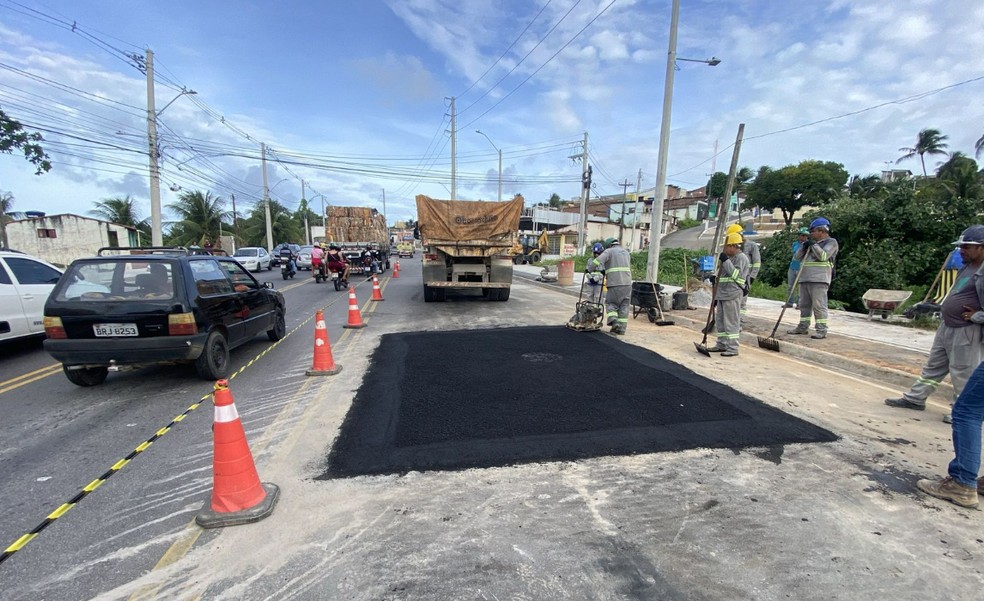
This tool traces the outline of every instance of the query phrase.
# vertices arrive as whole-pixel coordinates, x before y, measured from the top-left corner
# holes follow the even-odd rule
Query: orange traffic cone
[[[311,376],[320,376],[335,375],[341,371],[341,366],[336,366],[333,360],[332,354],[322,310],[318,309],[315,316],[315,337],[312,369],[306,371],[306,375]]]
[[[348,323],[342,327],[356,329],[365,327],[365,325],[362,321],[354,287],[349,287],[349,304]]]
[[[371,301],[381,301],[385,300],[382,296],[381,291],[377,277],[374,274],[373,278],[373,287],[372,292]]]
[[[238,413],[225,379],[215,382],[213,395],[214,411],[213,436],[214,440],[213,469],[213,489],[210,506],[202,510],[196,517],[196,523],[203,528],[213,528],[257,522],[271,514],[279,497],[279,488],[276,484],[260,482]]]
[[[393,274],[392,273],[392,278],[399,278],[399,272],[400,268],[399,261],[396,261],[394,265]]]

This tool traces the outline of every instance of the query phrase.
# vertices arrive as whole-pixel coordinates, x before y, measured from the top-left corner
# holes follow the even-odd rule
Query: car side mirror
[[[269,289],[274,289],[274,285],[273,282],[269,282],[269,281],[263,283],[263,287]]]

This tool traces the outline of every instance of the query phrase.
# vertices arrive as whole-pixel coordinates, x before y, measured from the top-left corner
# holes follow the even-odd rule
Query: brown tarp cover
[[[520,218],[524,204],[524,198],[519,195],[509,201],[466,201],[436,200],[424,195],[416,195],[418,221],[421,237],[425,240],[465,241],[490,239],[514,234],[518,231]]]
[[[326,238],[331,242],[372,242],[383,245],[388,249],[389,245],[389,236],[386,224],[385,217],[374,208],[362,207],[328,206],[327,210],[326,229]]]

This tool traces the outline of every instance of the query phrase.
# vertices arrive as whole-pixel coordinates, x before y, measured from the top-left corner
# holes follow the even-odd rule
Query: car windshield
[[[174,283],[171,263],[160,261],[89,261],[72,265],[66,273],[56,295],[57,300],[81,300],[86,301],[144,299],[166,299],[174,297]]]
[[[235,252],[234,256],[241,257],[254,257],[258,255],[258,250],[255,248],[241,248]]]

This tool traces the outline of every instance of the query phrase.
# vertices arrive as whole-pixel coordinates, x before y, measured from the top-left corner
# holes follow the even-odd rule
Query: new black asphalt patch
[[[563,327],[531,327],[439,332],[384,334],[328,457],[324,478],[503,465],[698,448],[733,448],[837,440],[834,434],[697,374],[646,349],[624,343],[604,333],[575,332]]]

